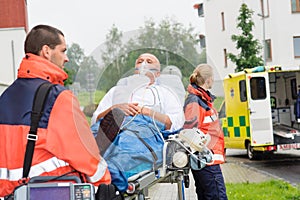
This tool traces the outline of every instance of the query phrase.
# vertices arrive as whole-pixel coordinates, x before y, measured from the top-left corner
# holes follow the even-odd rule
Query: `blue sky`
[[[198,16],[197,12],[192,6],[199,1],[195,0],[153,0],[149,1],[141,0],[111,1],[89,0],[82,1],[78,0],[53,0],[49,1],[41,0],[27,0],[29,26],[30,30],[34,26],[41,23],[51,25],[61,29],[64,33],[68,44],[77,43],[84,49],[86,55],[89,55],[96,47],[104,42],[106,35],[114,23],[121,31],[125,32],[135,30],[144,25],[144,21],[151,18],[158,22],[165,17],[174,18],[179,22],[187,25],[191,24],[198,32],[204,33],[203,22]]]

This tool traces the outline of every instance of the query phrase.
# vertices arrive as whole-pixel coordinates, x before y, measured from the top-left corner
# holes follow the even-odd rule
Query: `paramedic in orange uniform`
[[[187,89],[189,93],[185,101],[184,110],[186,121],[183,128],[191,128],[195,127],[199,129],[205,134],[209,134],[211,139],[207,147],[213,152],[212,161],[200,170],[191,170],[195,181],[196,191],[199,200],[227,200],[226,190],[223,176],[221,171],[220,164],[224,163],[224,136],[218,118],[218,112],[213,106],[213,102],[215,98],[209,91],[212,87],[214,81],[213,76],[213,70],[211,66],[206,64],[201,64],[196,67],[190,77],[190,84]]]
[[[107,167],[106,161],[101,157],[95,140],[92,134],[88,123],[84,115],[80,109],[78,101],[71,91],[67,90],[64,86],[64,81],[68,77],[63,68],[65,62],[69,62],[66,53],[66,45],[63,33],[59,30],[53,27],[46,25],[38,25],[31,30],[27,36],[25,42],[25,55],[18,70],[18,77],[11,86],[6,89],[0,98],[0,190],[0,197],[10,194],[18,184],[22,176],[24,156],[27,142],[27,136],[29,131],[31,119],[30,119],[33,101],[36,90],[43,83],[48,81],[54,85],[49,93],[39,125],[37,134],[38,138],[36,142],[29,178],[36,176],[47,176],[76,175],[88,182],[92,183],[97,186],[102,183],[111,184],[111,177]]]

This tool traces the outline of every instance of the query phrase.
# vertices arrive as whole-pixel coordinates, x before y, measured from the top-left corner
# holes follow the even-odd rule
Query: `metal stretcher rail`
[[[147,199],[148,195],[148,190],[153,186],[158,183],[175,183],[177,184],[178,196],[177,200],[183,200],[185,199],[184,188],[184,173],[181,169],[180,171],[170,171],[163,177],[157,177],[157,172],[149,172],[145,174],[144,174],[137,179],[129,182],[129,190],[127,191],[127,195],[125,196],[125,200],[142,200]]]
[[[184,200],[185,198],[184,188],[189,188],[189,172],[191,168],[199,170],[204,167],[206,162],[210,162],[212,157],[211,152],[205,147],[209,139],[206,137],[209,137],[197,129],[188,129],[186,130],[182,130],[179,135],[174,135],[170,137],[165,143],[163,149],[163,161],[162,166],[159,167],[158,170],[152,171],[144,171],[129,178],[128,181],[129,184],[126,195],[125,200],[143,200],[147,199],[148,193],[148,189],[154,185],[158,183],[177,183],[177,188],[178,200]],[[197,149],[199,154],[195,155],[191,152],[190,145]],[[182,139],[185,139],[185,143]]]
[[[149,188],[153,186],[158,183],[176,183],[177,185],[178,196],[177,200],[184,200],[185,198],[184,189],[184,185],[187,189],[189,186],[189,178],[188,173],[189,175],[190,166],[187,162],[183,167],[179,168],[175,166],[169,161],[167,163],[168,158],[167,151],[170,151],[170,146],[172,149],[172,145],[176,145],[176,149],[181,148],[181,153],[184,149],[186,156],[189,153],[185,151],[186,146],[175,138],[166,141],[163,151],[163,164],[155,171],[150,170],[141,172],[133,176],[128,179],[128,188],[125,196],[125,200],[142,200],[147,199],[148,193]],[[175,153],[177,152],[172,152]]]

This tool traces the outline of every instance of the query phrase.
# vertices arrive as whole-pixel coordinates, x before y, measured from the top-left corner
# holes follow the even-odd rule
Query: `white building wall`
[[[236,66],[228,58],[228,67],[225,67],[224,54],[224,49],[226,49],[228,53],[238,54],[235,44],[231,39],[232,34],[240,34],[240,31],[236,27],[239,14],[239,10],[242,3],[246,3],[254,12],[252,19],[255,25],[252,35],[262,43],[263,39],[263,19],[257,14],[261,14],[261,9],[260,0],[245,0],[241,1],[233,0],[204,0],[203,3],[204,8],[206,43],[207,59],[208,63],[216,68],[220,77],[224,77],[229,73],[233,73]],[[300,59],[295,59],[294,57],[293,36],[300,36],[300,26],[298,26],[300,19],[300,13],[291,13],[291,0],[282,0],[278,1],[274,0],[268,0],[269,8],[269,17],[265,18],[265,39],[271,39],[272,51],[272,61],[266,63],[266,65],[280,65],[284,67],[299,67]],[[224,12],[224,17],[225,31],[222,30],[222,22],[221,13]],[[263,54],[263,49],[261,51]]]
[[[17,77],[17,70],[24,55],[24,42],[26,35],[25,29],[23,28],[6,28],[8,29],[3,28],[5,29],[0,29],[0,53],[1,57],[0,62],[0,95],[4,91],[7,86],[11,84]]]
[[[269,0],[270,10],[270,17],[266,19],[266,38],[271,39],[272,43],[272,62],[267,62],[268,65],[274,65],[278,64],[284,67],[293,68],[299,68],[300,62],[299,58],[295,59],[294,55],[293,36],[300,36],[300,26],[298,25],[300,20],[300,13],[292,13],[290,0],[273,1]]]

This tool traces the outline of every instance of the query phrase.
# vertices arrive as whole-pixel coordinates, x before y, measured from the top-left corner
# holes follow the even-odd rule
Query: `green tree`
[[[105,44],[106,50],[104,51],[102,51],[102,59],[104,62],[106,66],[108,66],[112,63],[114,63],[115,69],[117,70],[117,74],[120,74],[120,62],[122,62],[121,56],[124,54],[124,49],[123,45],[122,40],[123,33],[120,31],[118,29],[114,24],[111,29],[107,35],[106,34],[106,39]]]
[[[241,71],[246,68],[252,68],[258,66],[263,65],[263,61],[262,56],[258,55],[259,54],[262,47],[258,40],[254,38],[253,34],[251,33],[253,29],[254,25],[254,23],[252,20],[253,11],[249,9],[247,5],[244,2],[241,6],[240,11],[239,9],[240,14],[237,19],[238,21],[237,28],[242,31],[240,35],[232,35],[231,40],[236,43],[236,49],[240,49],[240,53],[237,55],[235,55],[231,53],[228,54],[229,59],[237,65],[235,66],[237,66],[235,70],[236,72]]]
[[[64,84],[66,87],[73,84],[73,80],[72,77],[74,77],[75,72],[73,70],[66,68],[64,68],[64,70],[68,75],[67,81],[66,79],[64,82]]]
[[[165,18],[158,25],[151,19],[145,21],[145,26],[140,28],[141,32],[137,39],[135,41],[135,45],[130,44],[133,48],[127,45],[126,48],[130,50],[148,48],[161,49],[179,55],[183,57],[191,63],[195,65],[200,62],[199,55],[196,49],[197,43],[198,43],[196,34],[193,33],[194,29],[190,24],[187,28],[182,24],[178,22],[173,19]],[[167,59],[163,59],[162,62],[168,64],[169,64]]]
[[[123,72],[124,52],[125,52],[124,45],[122,41],[123,33],[113,24],[112,28],[111,28],[106,36],[106,40],[104,44],[106,49],[101,51],[101,57],[104,63],[104,68],[100,74],[100,78],[97,79],[99,79],[97,89],[107,91],[111,87],[116,84],[116,81],[122,76]]]
[[[199,60],[200,58],[200,62],[198,63],[207,63],[207,57],[206,52],[206,48],[204,48],[201,53],[200,56]]]
[[[79,82],[81,87],[86,89],[89,90],[92,88],[96,88],[96,75],[98,74],[99,70],[98,64],[93,57],[88,56],[84,56],[82,61],[80,64],[79,69],[76,76],[76,82]]]
[[[176,22],[175,20],[166,18],[162,20],[158,25],[152,19],[145,21],[144,27],[140,27],[136,37],[130,39],[124,45],[122,42],[122,32],[118,30],[114,25],[107,35],[107,40],[105,43],[107,49],[103,51],[102,58],[106,66],[103,71],[99,82],[98,83],[97,89],[106,91],[115,84],[122,77],[133,73],[135,61],[140,54],[147,52],[152,53],[157,56],[160,61],[163,68],[168,65],[174,65],[180,68],[184,77],[188,77],[191,72],[198,63],[205,62],[206,58],[204,58],[205,54],[200,55],[197,51],[196,47],[199,45],[198,43],[196,34],[193,34],[194,29],[190,26],[186,28],[180,23]],[[188,83],[187,78],[183,78],[184,82]]]
[[[84,54],[84,50],[78,45],[80,44],[72,43],[70,47],[67,50],[67,55],[69,59],[69,62],[65,63],[65,67],[64,69],[68,75],[68,79],[65,81],[65,85],[71,85],[74,81],[76,79],[76,75],[79,69],[79,66],[80,64],[83,60],[85,56]]]

